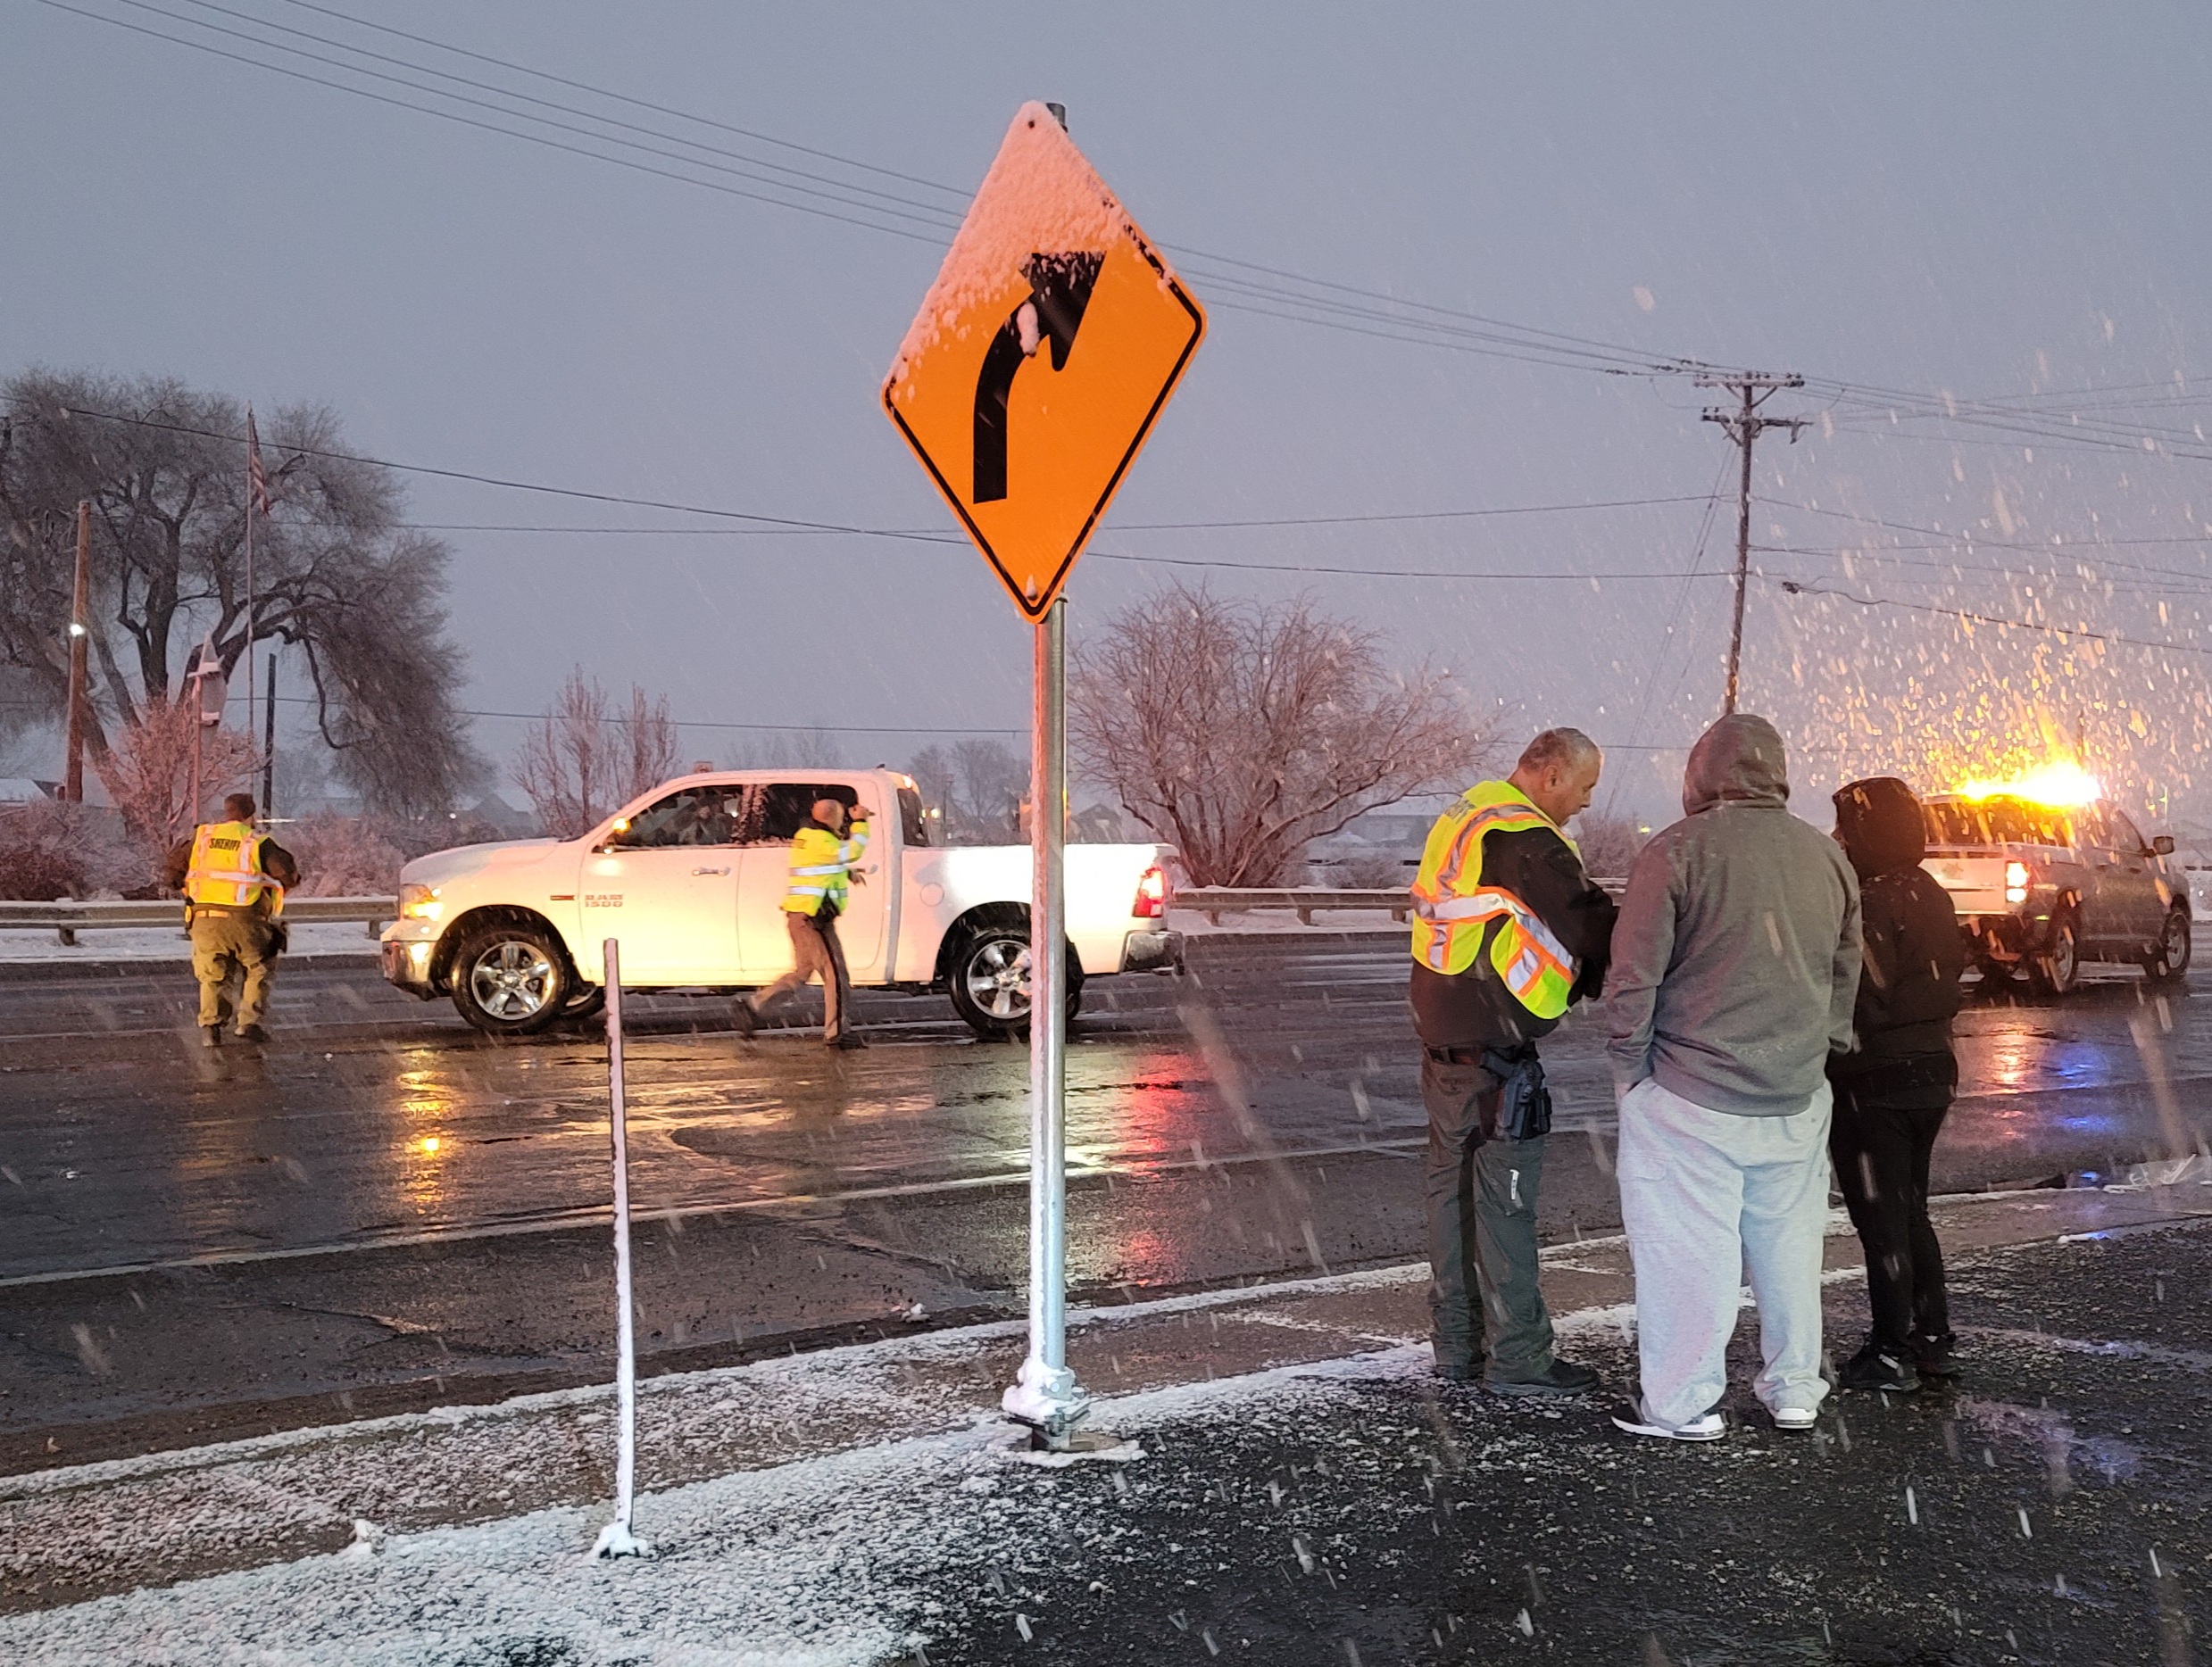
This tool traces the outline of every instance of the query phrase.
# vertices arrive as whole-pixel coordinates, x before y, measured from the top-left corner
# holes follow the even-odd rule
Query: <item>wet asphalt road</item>
[[[483,1043],[450,1010],[390,991],[368,966],[287,968],[268,1049],[198,1049],[179,972],[0,981],[0,1465],[18,1465],[428,1403],[458,1375],[486,1395],[596,1376],[609,1346],[604,1043],[592,1028],[506,1048]],[[635,1001],[628,1057],[634,1198],[641,1214],[641,1345],[652,1371],[1008,1309],[1026,1276],[1027,1049],[974,1042],[941,999],[862,994],[869,1051],[836,1056],[797,1031],[739,1042],[716,999],[669,996]],[[1421,1124],[1400,947],[1383,939],[1199,940],[1190,976],[1095,982],[1069,1057],[1070,1277],[1093,1299],[1417,1257]],[[1959,1024],[1965,1091],[1937,1156],[1940,1190],[2010,1184],[2196,1150],[2212,1123],[2212,984],[2159,993],[2115,972],[2060,1004],[1976,996]],[[1601,1016],[1576,1016],[1545,1049],[1561,1113],[1546,1176],[1543,1216],[1555,1237],[1616,1224]]]

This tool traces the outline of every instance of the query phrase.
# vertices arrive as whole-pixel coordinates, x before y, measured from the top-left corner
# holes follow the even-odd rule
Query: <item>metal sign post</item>
[[[1031,1078],[1031,1153],[1028,1353],[1016,1381],[1002,1402],[1008,1414],[1031,1426],[1047,1447],[1064,1449],[1089,1404],[1065,1361],[1065,1045],[1067,1023],[1063,870],[1066,816],[1065,601],[1056,601],[1034,631],[1035,658],[1032,721]]]
[[[619,941],[611,937],[603,941],[612,1155],[618,1341],[617,1380],[618,1444],[614,1520],[600,1531],[593,1554],[599,1558],[650,1555],[651,1546],[634,1538],[631,1530],[636,1464],[636,1419],[634,1310],[627,1164],[627,1132]]]

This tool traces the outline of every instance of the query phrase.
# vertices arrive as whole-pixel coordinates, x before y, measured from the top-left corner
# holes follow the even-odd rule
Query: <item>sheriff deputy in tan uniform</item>
[[[237,1038],[257,1044],[269,1040],[262,1023],[270,994],[275,962],[286,941],[280,919],[286,889],[299,883],[299,869],[293,856],[253,825],[257,806],[250,794],[237,793],[224,800],[224,820],[197,826],[192,836],[171,848],[165,866],[164,883],[185,894],[187,925],[193,945],[193,969],[200,989],[198,1023],[204,1047],[220,1047],[223,1024],[235,1015]]]

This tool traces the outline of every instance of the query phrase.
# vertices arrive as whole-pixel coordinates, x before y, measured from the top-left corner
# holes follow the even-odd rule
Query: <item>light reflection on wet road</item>
[[[177,976],[0,986],[0,1152],[14,1181],[0,1176],[0,1276],[562,1221],[598,1208],[605,1195],[604,1044],[589,1030],[509,1048],[481,1044],[445,1008],[399,998],[369,973],[305,968],[284,981],[271,1048],[197,1049]],[[863,996],[874,1049],[833,1056],[796,1033],[744,1044],[723,1028],[719,1000],[673,996],[639,1000],[629,1067],[635,1197],[642,1210],[694,1209],[944,1188],[1019,1175],[1027,1165],[1026,1050],[970,1041],[940,999]],[[1094,985],[1069,1061],[1069,1158],[1075,1170],[1135,1174],[1219,1160],[1407,1147],[1421,1132],[1399,954],[1359,943],[1200,945],[1193,978],[1102,981]],[[2065,1004],[1974,1000],[1958,1024],[1966,1100],[1946,1140],[1954,1157],[1981,1153],[1983,1183],[2196,1144],[2200,1079],[2212,1077],[2212,1033],[2190,991],[2157,994],[2127,974],[2094,982]],[[1612,1127],[1598,1017],[1578,1015],[1546,1049],[1567,1128]]]

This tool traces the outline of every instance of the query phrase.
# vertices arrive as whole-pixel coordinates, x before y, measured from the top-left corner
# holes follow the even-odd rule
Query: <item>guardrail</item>
[[[75,946],[79,931],[172,926],[183,931],[182,900],[131,900],[35,902],[0,900],[0,929],[54,929],[62,945]],[[395,897],[329,898],[289,897],[285,903],[284,919],[288,923],[362,923],[372,939],[397,915]]]
[[[1309,887],[1263,889],[1208,887],[1183,889],[1174,894],[1173,907],[1202,912],[1212,925],[1219,926],[1223,913],[1293,912],[1301,925],[1311,926],[1317,915],[1328,912],[1389,912],[1394,922],[1407,922],[1413,908],[1410,893],[1405,888],[1365,889]],[[1626,879],[1601,878],[1594,882],[1617,899],[1626,888]]]

